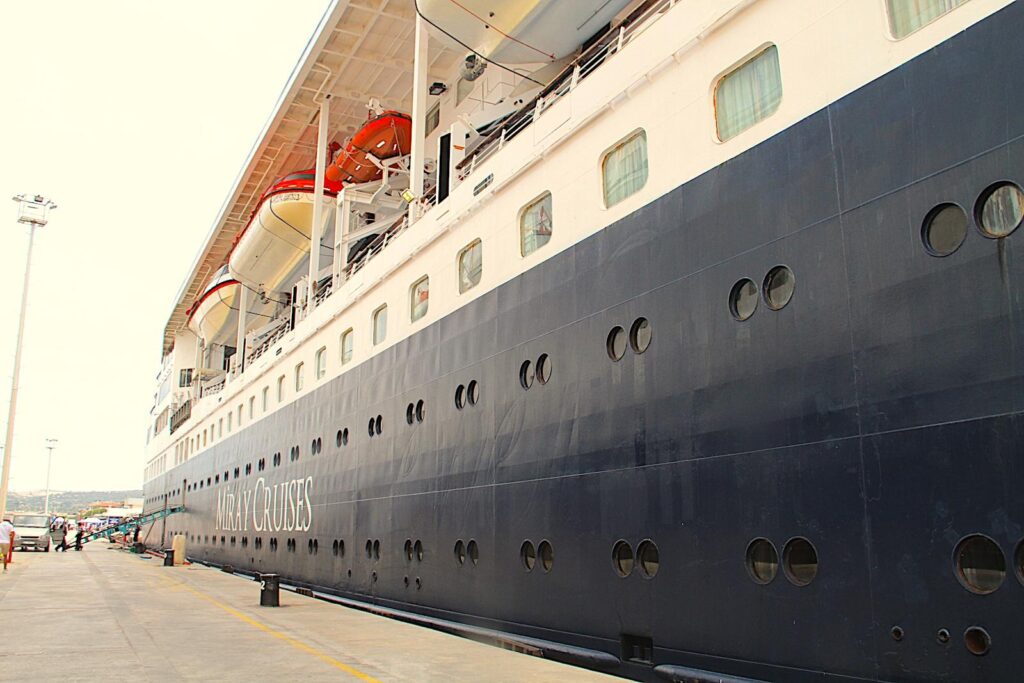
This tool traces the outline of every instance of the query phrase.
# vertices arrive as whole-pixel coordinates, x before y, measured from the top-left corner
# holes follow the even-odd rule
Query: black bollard
[[[258,576],[262,582],[262,586],[260,598],[260,605],[266,607],[279,607],[279,576],[276,574],[262,574]]]
[[[164,557],[163,566],[168,567],[174,567],[174,550],[171,548],[165,548],[164,551]]]

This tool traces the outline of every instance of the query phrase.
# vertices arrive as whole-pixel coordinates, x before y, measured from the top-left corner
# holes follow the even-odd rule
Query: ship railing
[[[246,367],[259,358],[265,353],[278,341],[288,333],[291,329],[290,323],[286,321],[273,333],[265,339],[248,354],[246,361]]]
[[[383,232],[375,239],[353,260],[344,267],[346,279],[351,277],[361,270],[365,265],[388,246],[396,237],[407,229],[409,225],[408,217],[404,216]]]
[[[500,128],[494,130],[477,143],[475,147],[457,166],[464,179],[469,176],[486,160],[535,122],[545,111],[574,90],[578,84],[595,72],[603,64],[608,61],[632,40],[645,31],[669,9],[680,0],[649,0],[642,4],[627,17],[618,28],[608,32],[582,53],[571,63],[528,104],[507,119]]]
[[[192,400],[187,400],[175,410],[170,419],[170,424],[169,433],[173,433],[191,417]]]
[[[201,387],[201,396],[205,397],[214,395],[224,390],[226,383],[226,377],[222,377],[209,384],[206,384]]]

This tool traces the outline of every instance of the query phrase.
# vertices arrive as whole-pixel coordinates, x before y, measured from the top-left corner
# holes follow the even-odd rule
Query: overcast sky
[[[60,205],[36,236],[10,483],[13,491],[43,489],[46,475],[46,438],[57,438],[50,487],[56,490],[141,488],[146,430],[160,359],[162,332],[180,286],[239,170],[329,0],[237,0],[154,2],[38,2],[6,2],[0,30],[0,78],[5,85],[0,111],[0,420],[5,428],[28,229],[16,223],[16,204],[6,198],[22,192],[47,195]]]

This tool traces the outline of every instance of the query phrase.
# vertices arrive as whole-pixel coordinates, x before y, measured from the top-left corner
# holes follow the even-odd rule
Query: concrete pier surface
[[[200,565],[163,567],[160,559],[131,554],[98,540],[77,553],[16,553],[14,564],[0,578],[0,681],[313,681],[524,681],[593,682],[621,680],[283,591],[279,608],[259,608],[259,583]]]

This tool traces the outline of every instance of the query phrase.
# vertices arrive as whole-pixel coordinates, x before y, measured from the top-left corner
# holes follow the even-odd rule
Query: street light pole
[[[46,486],[44,509],[44,514],[49,515],[50,483],[50,478],[52,459],[52,452],[57,443],[57,439],[50,438],[46,440],[46,447],[48,451]]]
[[[39,195],[30,196],[23,194],[11,198],[19,204],[19,215],[18,222],[29,225],[29,241],[23,286],[14,364],[4,448],[2,472],[0,476],[0,520],[5,515],[9,481],[20,370],[32,252],[35,229],[47,224],[47,210],[58,208],[55,203]]]

